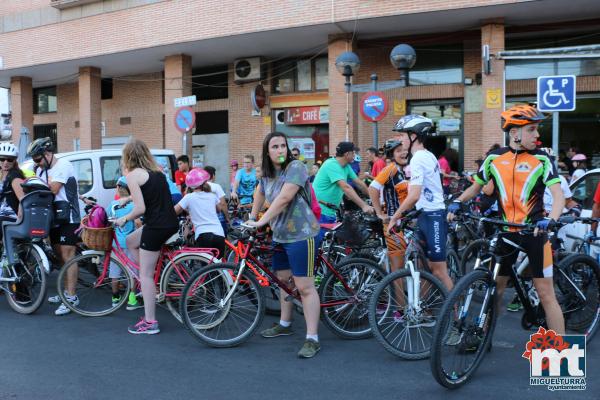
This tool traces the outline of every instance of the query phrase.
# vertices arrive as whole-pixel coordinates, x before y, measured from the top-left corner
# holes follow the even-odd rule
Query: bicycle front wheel
[[[408,269],[403,269],[387,275],[375,289],[369,305],[369,313],[370,325],[375,337],[383,346],[386,350],[399,357],[412,360],[423,359],[429,356],[435,323],[439,317],[442,306],[447,296],[447,291],[439,279],[424,271],[418,271],[418,282]]]
[[[199,253],[188,253],[180,255],[167,265],[162,274],[160,287],[160,291],[163,296],[168,309],[178,322],[183,323],[179,311],[179,301],[181,294],[186,282],[194,272],[212,263],[210,258]]]
[[[462,278],[450,293],[440,312],[440,317],[437,322],[434,331],[430,362],[431,370],[434,377],[439,384],[450,389],[458,388],[467,382],[477,369],[491,343],[496,321],[496,309],[494,305],[495,295],[491,296],[492,288],[492,275],[487,271],[477,269]],[[482,300],[475,293],[483,293]]]
[[[320,300],[322,309],[322,320],[335,334],[346,339],[361,339],[371,336],[371,329],[368,316],[368,306],[370,298],[375,288],[385,275],[384,270],[374,261],[368,259],[348,258],[343,260],[335,266],[335,271],[329,271],[319,289]]]
[[[57,290],[62,302],[70,309],[79,315],[93,317],[108,315],[120,308],[126,301],[131,288],[131,278],[127,269],[114,257],[109,257],[109,252],[95,251],[86,251],[82,255],[75,257],[66,263],[60,271],[57,280]],[[69,282],[74,282],[75,293],[78,297],[75,302],[67,301],[65,293],[69,287]],[[119,296],[118,302],[112,304],[112,299],[115,294]]]
[[[582,254],[572,254],[563,259],[554,269],[554,283],[555,293],[562,310],[567,334],[585,334],[589,342],[597,331],[600,321],[600,266],[592,257]]]
[[[263,292],[253,273],[247,270],[237,279],[238,265],[230,263],[221,264],[212,264],[195,272],[186,283],[180,299],[180,312],[184,325],[196,339],[212,347],[231,347],[239,345],[248,339],[261,324],[265,311]]]
[[[7,301],[10,307],[15,311],[22,314],[31,314],[38,310],[45,298],[47,287],[47,277],[42,262],[42,257],[38,252],[38,248],[29,244],[22,244],[17,247],[18,262],[14,267],[16,274],[16,282],[7,282]]]

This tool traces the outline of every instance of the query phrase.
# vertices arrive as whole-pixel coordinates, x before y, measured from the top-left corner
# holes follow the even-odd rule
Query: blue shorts
[[[425,247],[427,258],[433,262],[437,262],[446,261],[446,244],[448,229],[448,225],[446,219],[446,210],[440,210],[436,211],[423,211],[419,216],[417,222],[419,230],[418,234],[421,241],[425,243]]]
[[[310,277],[314,276],[315,264],[320,243],[318,237],[291,243],[273,243],[274,249],[272,260],[272,270],[277,271],[292,269],[292,276],[301,277]]]

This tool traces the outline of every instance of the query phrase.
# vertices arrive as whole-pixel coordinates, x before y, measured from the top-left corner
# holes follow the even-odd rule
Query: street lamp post
[[[416,64],[416,53],[413,47],[407,44],[399,44],[393,48],[390,54],[390,60],[392,65],[399,71],[400,77],[398,82],[381,82],[382,89],[388,89],[396,87],[404,87],[409,86],[409,70]],[[349,96],[352,89],[351,77],[357,73],[361,65],[359,57],[354,52],[344,52],[337,57],[335,64],[337,69],[345,78],[346,104],[346,141],[349,141]],[[377,122],[374,122],[374,146],[377,146],[378,139]],[[373,90],[377,90],[377,75],[372,73],[371,78]]]
[[[337,57],[335,64],[338,71],[345,77],[346,99],[346,133],[345,140],[349,142],[349,98],[351,90],[351,78],[360,68],[360,60],[356,54],[352,52],[344,52]]]
[[[393,66],[399,71],[400,75],[400,81],[404,83],[403,86],[409,86],[409,70],[415,65],[416,61],[416,53],[413,47],[409,45],[405,44],[399,44],[393,48],[390,54],[390,60]]]

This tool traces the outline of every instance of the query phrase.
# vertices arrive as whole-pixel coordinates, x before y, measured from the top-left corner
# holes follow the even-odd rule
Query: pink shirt
[[[443,156],[438,159],[438,163],[441,171],[445,174],[450,174],[451,170],[451,169],[447,160]],[[451,183],[449,178],[443,178],[443,186],[447,186]]]

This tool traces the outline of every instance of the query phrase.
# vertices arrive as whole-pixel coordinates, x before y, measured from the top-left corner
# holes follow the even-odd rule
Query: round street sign
[[[256,111],[260,111],[265,105],[266,101],[266,93],[263,86],[260,84],[253,89],[252,90],[251,95],[251,99],[253,106]]]
[[[177,130],[183,133],[190,131],[195,125],[195,120],[196,118],[194,108],[187,106],[185,107],[181,107],[177,109],[174,119],[174,123]]]
[[[377,122],[383,119],[387,115],[389,103],[381,91],[372,91],[367,93],[361,98],[360,107],[360,112],[364,119],[370,122]]]

